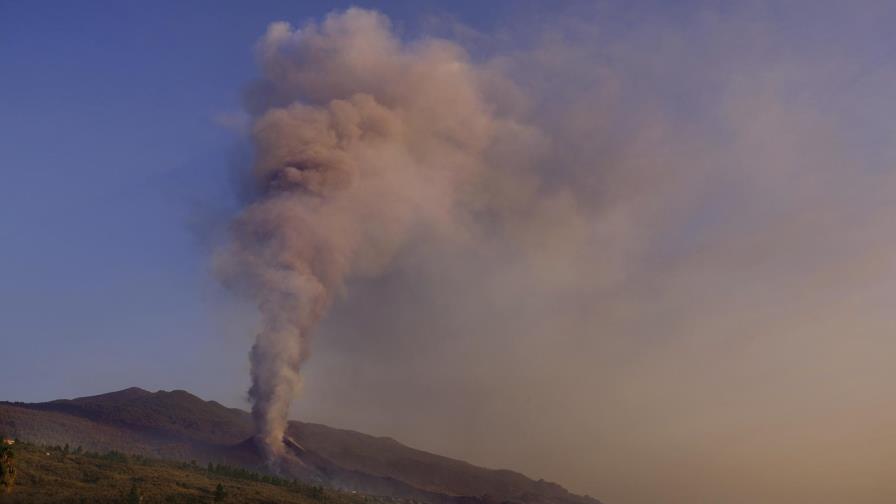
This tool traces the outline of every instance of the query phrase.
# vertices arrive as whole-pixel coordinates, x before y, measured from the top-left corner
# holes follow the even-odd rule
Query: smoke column
[[[259,431],[274,460],[315,326],[332,307],[320,375],[328,390],[311,389],[306,400],[319,420],[395,437],[428,450],[492,467],[505,466],[561,481],[614,502],[884,503],[893,501],[892,459],[894,318],[891,310],[896,274],[892,219],[896,190],[892,143],[896,71],[887,56],[894,10],[883,2],[856,10],[822,2],[784,7],[695,5],[674,11],[604,1],[539,10],[530,17],[509,8],[522,25],[484,35],[450,23],[443,32],[476,49],[476,64],[455,44],[434,38],[400,41],[382,16],[354,9],[297,30],[275,23],[257,45],[262,77],[246,95],[256,153],[254,198],[234,222],[231,243],[216,256],[224,280],[253,299],[262,314],[252,357],[252,398]],[[357,412],[360,403],[400,412],[400,417]]]
[[[300,388],[302,363],[309,357],[309,338],[348,278],[378,275],[407,241],[428,236],[462,240],[481,198],[483,174],[496,139],[506,139],[525,132],[525,127],[497,118],[481,97],[479,72],[460,47],[444,40],[424,39],[405,45],[392,34],[387,18],[370,11],[352,9],[294,31],[287,23],[273,23],[258,44],[257,51],[263,77],[246,93],[256,155],[253,171],[257,197],[235,218],[230,245],[216,259],[225,282],[250,295],[261,313],[261,326],[250,355],[252,385],[249,393],[258,433],[272,460],[281,454],[290,403]]]

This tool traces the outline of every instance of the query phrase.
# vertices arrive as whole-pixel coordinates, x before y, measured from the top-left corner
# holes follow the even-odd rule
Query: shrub
[[[4,444],[5,445],[0,445],[0,489],[3,493],[7,493],[11,491],[15,482],[16,472],[14,453],[13,449],[9,446]]]
[[[222,484],[218,483],[214,493],[214,502],[222,502],[226,498],[227,494]]]
[[[140,491],[136,484],[137,483],[133,483],[127,495],[126,500],[127,504],[141,504],[143,499]]]

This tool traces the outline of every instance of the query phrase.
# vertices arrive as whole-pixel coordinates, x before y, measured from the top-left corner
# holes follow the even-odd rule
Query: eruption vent
[[[481,194],[481,182],[494,138],[513,136],[521,127],[496,118],[479,90],[480,73],[458,46],[442,40],[426,39],[407,45],[392,35],[388,20],[374,12],[352,9],[296,31],[285,23],[273,23],[256,48],[263,76],[247,93],[256,155],[253,173],[259,196],[234,220],[231,244],[220,254],[218,266],[226,282],[249,294],[260,309],[261,327],[250,355],[252,384],[249,394],[258,431],[272,459],[282,454],[289,405],[299,389],[301,364],[309,355],[309,338],[348,278],[377,275],[413,236],[462,239],[474,202]]]

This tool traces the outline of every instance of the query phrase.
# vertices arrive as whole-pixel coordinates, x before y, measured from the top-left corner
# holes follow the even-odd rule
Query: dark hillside
[[[35,407],[69,413],[96,421],[114,424],[146,432],[210,443],[233,443],[246,438],[252,434],[251,418],[245,411],[227,408],[214,401],[205,401],[183,390],[149,392],[139,388],[133,387],[117,392],[68,400],[59,400],[34,405]]]
[[[43,403],[0,403],[0,432],[40,444],[82,446],[87,450],[103,452],[110,450],[151,457],[208,463],[224,463],[260,471],[268,470],[253,440],[251,418],[247,412],[204,400],[182,390],[150,392],[136,387],[107,394]],[[290,422],[288,435],[298,443],[289,447],[290,456],[281,469],[285,474],[303,481],[370,494],[412,499],[437,504],[465,501],[484,501],[557,504],[599,504],[594,498],[573,495],[557,484],[533,480],[513,471],[488,469],[405,446],[395,440],[314,424]]]
[[[146,503],[210,503],[215,502],[254,503],[337,504],[376,504],[382,500],[367,496],[354,495],[286,481],[271,479],[259,474],[240,471],[230,467],[202,467],[193,464],[125,455],[116,452],[92,453],[79,450],[20,443],[15,445],[17,472],[16,483],[9,494],[0,494],[0,503],[14,503],[31,504],[68,502],[75,503],[126,503],[129,492],[134,492]]]

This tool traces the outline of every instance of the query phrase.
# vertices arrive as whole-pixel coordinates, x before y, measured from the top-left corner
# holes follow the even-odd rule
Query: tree
[[[16,475],[16,471],[13,448],[3,443],[0,447],[0,490],[3,493],[7,493],[11,491],[13,487]]]
[[[218,483],[214,493],[214,502],[222,502],[226,498],[227,494],[222,484]]]
[[[132,487],[127,495],[126,500],[127,504],[141,504],[143,499],[140,491],[136,484],[137,483],[132,483]]]

